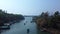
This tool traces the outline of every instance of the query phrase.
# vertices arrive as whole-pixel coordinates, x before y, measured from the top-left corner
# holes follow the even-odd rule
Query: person
[[[29,29],[27,29],[27,33],[29,33]]]

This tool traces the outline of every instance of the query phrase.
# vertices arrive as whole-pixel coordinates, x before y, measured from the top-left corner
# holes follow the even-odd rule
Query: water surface
[[[3,32],[2,34],[27,34],[27,29],[31,29],[30,30],[29,34],[50,34],[47,32],[42,32],[39,30],[38,30],[36,26],[38,26],[34,23],[31,23],[32,19],[32,17],[25,17],[25,20],[22,21],[18,23],[11,25],[11,29]],[[25,26],[24,24],[25,22]]]

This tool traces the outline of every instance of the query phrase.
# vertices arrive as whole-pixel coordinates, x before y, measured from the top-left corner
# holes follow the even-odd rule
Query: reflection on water
[[[25,17],[25,20],[20,22],[21,23],[18,23],[11,25],[11,29],[6,31],[0,34],[49,34],[46,32],[40,32],[42,31],[37,28],[35,23],[31,23],[32,17]],[[29,29],[29,33],[27,33],[27,29]]]

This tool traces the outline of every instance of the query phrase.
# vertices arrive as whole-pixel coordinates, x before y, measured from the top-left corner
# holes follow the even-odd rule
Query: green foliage
[[[24,19],[25,18],[21,15],[15,14],[9,14],[4,11],[0,10],[0,25],[6,23],[17,21],[19,21],[20,19],[20,21]]]
[[[48,28],[60,29],[60,15],[59,11],[56,11],[53,15],[49,15],[49,13],[47,12],[44,13],[43,11],[42,14],[36,17],[35,19],[40,19],[41,18],[45,19],[46,23],[45,22],[44,26]],[[43,26],[44,25],[42,25],[42,26]]]

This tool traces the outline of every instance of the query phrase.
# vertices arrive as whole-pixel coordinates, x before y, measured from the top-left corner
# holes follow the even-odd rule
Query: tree
[[[55,17],[59,15],[60,14],[59,11],[56,11],[54,14]]]

